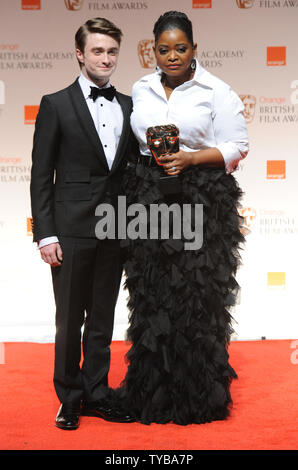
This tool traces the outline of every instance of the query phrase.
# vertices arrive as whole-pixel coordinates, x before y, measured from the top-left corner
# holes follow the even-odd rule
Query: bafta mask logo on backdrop
[[[286,177],[286,161],[284,160],[267,160],[267,179],[285,179]]]
[[[37,114],[38,114],[39,109],[39,105],[25,105],[24,110],[24,123],[27,124],[35,124]]]
[[[267,48],[267,66],[285,66],[286,64],[286,47],[284,46],[270,46],[268,47]]]
[[[254,5],[254,1],[256,0],[236,0],[237,6],[242,9],[246,9],[250,8]]]
[[[240,215],[244,218],[245,227],[250,228],[252,227],[256,219],[257,214],[256,213],[256,209],[251,207],[242,207],[239,211]]]
[[[22,0],[22,10],[40,10],[41,8],[41,0]]]
[[[144,39],[138,42],[138,54],[141,66],[144,68],[154,68],[156,65],[155,58],[153,50],[154,44],[154,40],[150,40]]]
[[[298,104],[298,80],[293,80],[291,84],[291,88],[295,90],[291,93],[290,100],[291,98],[291,103],[295,105]]]
[[[64,0],[66,6],[68,10],[73,11],[77,11],[81,9],[83,5],[84,0]]]
[[[243,103],[244,107],[244,116],[246,120],[247,123],[251,123],[253,121],[255,113],[256,103],[256,99],[257,98],[252,95],[249,94],[245,95],[240,95],[240,97]]]
[[[0,106],[5,104],[5,85],[3,81],[1,79],[0,81]]]
[[[27,218],[27,234],[28,236],[32,236],[33,235],[32,226],[32,218]]]
[[[193,8],[212,8],[212,0],[193,0]]]

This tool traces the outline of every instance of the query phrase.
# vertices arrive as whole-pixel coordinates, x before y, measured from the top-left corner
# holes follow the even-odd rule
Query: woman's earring
[[[191,62],[191,63],[190,67],[192,72],[194,72],[196,69],[196,60],[194,57]]]

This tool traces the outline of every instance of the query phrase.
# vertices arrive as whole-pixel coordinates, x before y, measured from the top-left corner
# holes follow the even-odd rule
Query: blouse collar
[[[196,58],[196,68],[194,76],[191,80],[185,82],[175,89],[177,92],[178,90],[182,91],[194,86],[198,85],[204,88],[213,89],[208,79],[209,74],[200,64]],[[155,73],[144,76],[140,81],[147,82],[152,89],[159,94],[164,94],[164,91],[161,82],[162,71],[158,68]]]

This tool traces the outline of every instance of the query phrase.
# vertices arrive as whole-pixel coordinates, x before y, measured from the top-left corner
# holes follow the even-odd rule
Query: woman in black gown
[[[182,13],[171,11],[161,16],[155,24],[155,53],[158,67],[155,73],[145,76],[134,85],[132,94],[134,106],[131,123],[140,147],[138,162],[129,165],[125,179],[125,187],[128,204],[138,203],[150,210],[150,205],[164,203],[193,204],[203,204],[203,246],[199,249],[185,250],[185,238],[175,239],[171,226],[169,239],[127,239],[125,243],[126,257],[125,266],[126,284],[129,294],[130,323],[127,334],[131,347],[127,355],[128,367],[127,374],[116,394],[117,400],[122,399],[131,413],[143,424],[172,422],[182,425],[226,419],[231,405],[230,384],[236,373],[230,365],[227,349],[232,331],[232,318],[229,310],[235,303],[238,286],[235,275],[240,259],[238,251],[244,239],[241,230],[241,218],[237,215],[241,191],[232,173],[239,161],[247,155],[248,145],[242,102],[229,86],[202,68],[195,58],[196,46],[193,41],[191,21]],[[159,158],[167,175],[179,175],[183,190],[177,194],[164,194],[159,187],[160,170],[147,147],[146,136],[147,127],[170,124],[176,124],[180,132],[180,149],[178,153]]]

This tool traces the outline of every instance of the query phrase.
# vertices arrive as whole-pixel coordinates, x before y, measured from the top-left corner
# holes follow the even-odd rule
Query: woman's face
[[[185,80],[189,79],[191,61],[194,57],[196,52],[196,45],[192,45],[187,36],[182,30],[178,29],[164,31],[159,37],[155,45],[154,51],[155,53],[157,64],[164,73],[169,77],[185,79]]]

